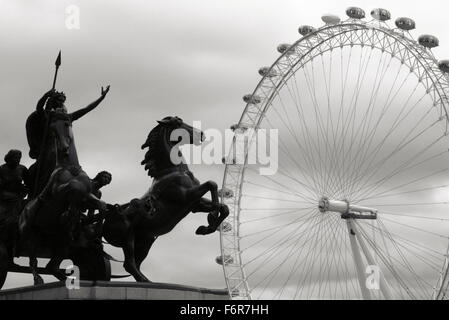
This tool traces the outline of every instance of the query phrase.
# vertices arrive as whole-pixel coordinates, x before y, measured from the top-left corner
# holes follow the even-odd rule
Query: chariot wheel
[[[437,61],[432,52],[439,42],[435,36],[424,35],[415,40],[411,33],[416,24],[410,18],[398,18],[393,28],[388,10],[376,9],[371,12],[372,19],[366,19],[364,10],[350,7],[346,12],[349,18],[343,21],[336,16],[323,16],[324,27],[300,26],[299,33],[303,36],[292,45],[282,44],[277,48],[281,55],[272,65],[258,70],[262,78],[252,93],[245,96],[246,107],[238,123],[232,127],[236,134],[232,148],[227,158],[220,200],[230,207],[230,214],[220,228],[221,255],[216,261],[223,266],[227,287],[233,299],[445,299],[448,288],[449,185],[448,99],[449,95],[449,61]],[[259,146],[258,133],[263,130],[277,129],[264,142],[277,142],[278,157],[277,170],[273,175],[262,175],[259,169],[265,165],[250,163],[252,149],[244,146]],[[249,144],[238,143],[238,134],[249,136]]]

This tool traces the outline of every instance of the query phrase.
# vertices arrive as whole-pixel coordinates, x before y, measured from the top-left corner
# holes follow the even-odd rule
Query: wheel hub
[[[328,213],[332,212],[340,214],[342,219],[346,219],[350,218],[355,219],[377,219],[377,214],[378,210],[373,208],[350,204],[348,200],[333,200],[326,197],[322,197],[318,203],[318,208],[320,212],[324,213]]]

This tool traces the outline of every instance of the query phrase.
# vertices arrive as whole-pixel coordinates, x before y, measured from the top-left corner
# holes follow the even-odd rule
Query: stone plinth
[[[229,296],[227,290],[206,289],[175,284],[157,283],[114,282],[100,281],[80,281],[80,289],[67,289],[64,282],[54,282],[36,286],[30,286],[4,290],[0,291],[0,300],[105,300],[229,300]]]

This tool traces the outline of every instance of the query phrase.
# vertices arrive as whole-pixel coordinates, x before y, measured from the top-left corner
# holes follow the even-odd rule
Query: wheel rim
[[[340,213],[333,211],[319,212],[318,203],[323,197],[356,205],[374,207],[378,210],[377,219],[351,219],[361,242],[375,261],[390,288],[392,298],[442,298],[445,293],[447,265],[447,230],[449,218],[445,213],[448,163],[447,136],[447,76],[439,70],[431,51],[419,45],[400,30],[393,30],[382,22],[350,19],[341,23],[325,26],[310,33],[285,50],[276,62],[264,71],[264,76],[252,94],[256,101],[249,101],[237,128],[279,128],[279,169],[276,175],[263,177],[258,174],[257,167],[246,164],[226,164],[223,186],[234,196],[222,196],[222,201],[230,206],[231,214],[221,232],[222,262],[229,291],[233,298],[299,299],[322,298],[362,298],[347,227]],[[247,160],[247,153],[236,145],[229,157],[243,155]],[[371,298],[386,298],[380,290],[370,290]],[[365,255],[363,265],[369,264]]]

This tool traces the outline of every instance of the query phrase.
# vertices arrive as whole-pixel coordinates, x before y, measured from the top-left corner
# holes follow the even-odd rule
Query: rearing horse
[[[72,232],[81,212],[87,205],[102,211],[106,210],[106,204],[92,194],[91,180],[79,164],[72,131],[72,119],[70,115],[61,111],[53,111],[50,117],[49,130],[52,140],[55,144],[56,156],[56,167],[44,189],[37,198],[31,200],[24,208],[19,220],[19,233],[30,258],[30,267],[36,284],[42,283],[42,278],[37,274],[36,239],[50,239],[51,258],[46,268],[59,279],[63,280],[66,276],[59,273],[59,266],[63,259],[67,258],[69,246],[72,240]]]
[[[175,161],[171,158],[183,159],[179,147],[185,143],[198,145],[204,140],[204,133],[186,124],[179,117],[166,117],[150,132],[146,141],[142,146],[142,149],[149,147],[142,162],[149,175],[154,178],[152,185],[146,194],[141,199],[134,199],[129,203],[122,206],[116,206],[115,210],[110,210],[106,216],[103,228],[103,236],[111,245],[122,248],[125,256],[124,267],[137,281],[149,281],[140,270],[140,265],[146,257],[152,245],[158,236],[168,233],[184,218],[191,212],[208,212],[208,226],[201,226],[196,230],[196,234],[204,235],[214,233],[229,213],[228,207],[219,202],[217,184],[211,180],[202,184],[197,180],[183,161]],[[176,129],[188,136],[187,142],[179,134],[173,142],[172,135]],[[211,200],[202,197],[210,192]]]

